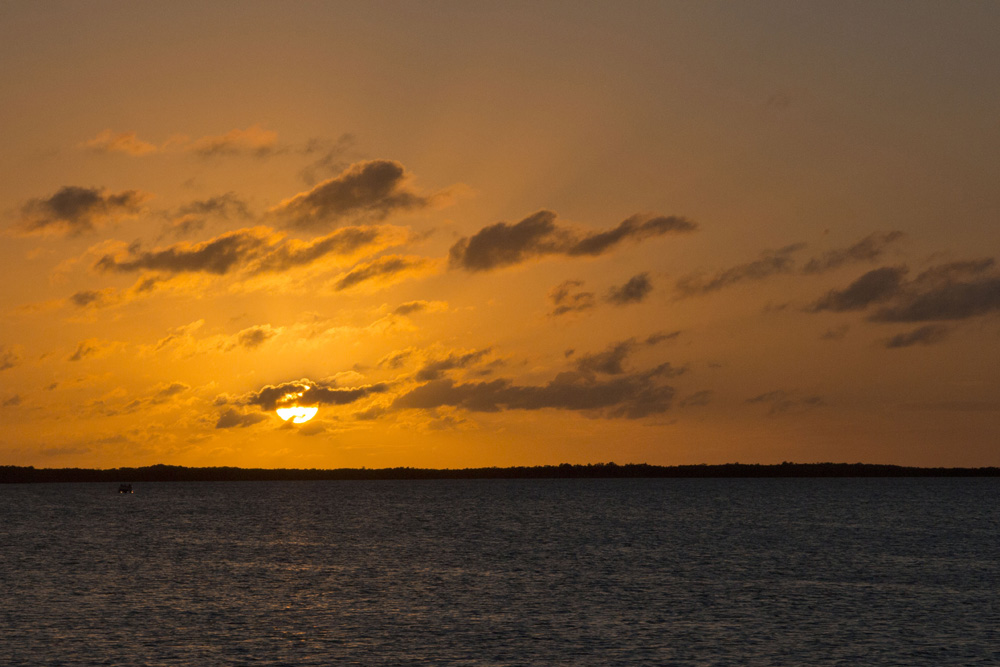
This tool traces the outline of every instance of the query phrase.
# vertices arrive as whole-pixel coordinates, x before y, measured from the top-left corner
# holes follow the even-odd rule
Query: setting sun
[[[311,407],[293,406],[295,407],[279,408],[276,411],[279,417],[285,421],[292,419],[293,423],[303,423],[312,419],[318,413],[318,407]]]

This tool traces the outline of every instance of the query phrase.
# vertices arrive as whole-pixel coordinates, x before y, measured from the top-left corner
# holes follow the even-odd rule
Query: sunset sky
[[[272,467],[452,467],[604,462],[665,464],[841,461],[934,466],[1000,466],[1000,4],[993,2],[162,2],[8,2],[0,5],[0,272],[0,465],[103,467],[166,464]],[[300,425],[282,421],[275,410],[297,395],[318,414]]]

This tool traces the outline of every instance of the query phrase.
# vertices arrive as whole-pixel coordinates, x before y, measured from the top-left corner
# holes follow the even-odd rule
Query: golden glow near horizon
[[[423,5],[392,1],[348,6],[342,3],[175,3],[111,13],[79,2],[7,3],[0,26],[2,159],[0,163],[0,465],[112,467],[156,464],[268,467],[464,467],[607,462],[656,464],[855,461],[917,465],[1000,465],[1000,188],[998,104],[1000,4],[914,3],[879,5],[707,3],[586,4],[567,12],[559,3]]]

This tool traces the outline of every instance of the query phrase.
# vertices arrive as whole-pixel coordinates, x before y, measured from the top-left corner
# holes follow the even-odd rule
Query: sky
[[[0,314],[0,464],[43,467],[196,466],[291,467],[462,467],[589,463],[863,462],[927,466],[1000,466],[1000,5],[993,2],[574,2],[87,2],[0,3]],[[282,421],[277,408],[316,407],[308,422]]]

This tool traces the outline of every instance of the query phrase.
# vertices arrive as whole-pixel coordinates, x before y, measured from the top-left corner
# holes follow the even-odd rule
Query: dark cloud
[[[465,353],[451,353],[447,358],[428,362],[416,373],[416,380],[423,381],[440,379],[446,371],[467,368],[478,363],[491,352],[491,347],[486,349]]]
[[[768,415],[772,416],[792,412],[803,412],[811,408],[823,406],[825,404],[823,398],[815,395],[802,397],[797,396],[791,392],[779,389],[756,396],[746,400],[747,404],[763,404],[769,406]]]
[[[223,156],[249,155],[257,157],[267,157],[278,151],[277,142],[277,134],[258,125],[254,125],[245,129],[234,129],[222,135],[211,135],[202,137],[184,145],[183,149],[203,158]]]
[[[612,375],[620,375],[626,373],[624,362],[637,350],[643,346],[652,346],[671,338],[677,334],[655,334],[650,336],[641,343],[632,338],[610,344],[606,349],[600,352],[580,355],[575,362],[578,370],[584,373],[598,373]],[[684,373],[684,368],[674,368],[669,364],[664,364],[659,367],[661,374],[672,377]]]
[[[572,312],[577,312],[593,308],[596,303],[594,292],[578,291],[571,290],[582,286],[584,282],[577,280],[567,280],[551,290],[549,295],[554,307],[549,315],[556,316],[562,315]]]
[[[738,283],[761,280],[774,275],[792,273],[794,269],[794,254],[804,248],[804,243],[790,245],[773,251],[765,251],[759,259],[723,270],[707,277],[702,274],[692,274],[678,279],[676,286],[682,296],[690,296],[710,293]]]
[[[649,294],[653,288],[648,273],[644,272],[631,278],[622,286],[613,286],[609,291],[606,298],[610,303],[617,305],[624,305],[642,302]]]
[[[248,219],[251,215],[247,201],[238,196],[235,192],[231,192],[201,200],[192,201],[178,208],[175,212],[175,217],[191,215],[204,216],[215,216],[226,219],[233,218]]]
[[[104,297],[104,293],[100,291],[84,290],[75,293],[70,297],[70,301],[76,306],[83,307],[94,304],[100,304]]]
[[[351,403],[373,394],[383,393],[390,387],[385,383],[380,383],[351,388],[341,388],[322,383],[313,382],[306,379],[275,385],[268,385],[255,392],[251,392],[243,396],[239,401],[243,405],[256,406],[265,411],[275,410],[279,405],[343,405]]]
[[[577,368],[581,371],[617,375],[626,373],[623,364],[636,347],[635,339],[630,339],[613,344],[601,352],[582,355],[576,361]]]
[[[213,239],[197,244],[182,242],[160,249],[144,251],[134,245],[124,254],[106,254],[95,263],[94,268],[107,272],[129,272],[149,270],[173,273],[198,272],[222,275],[239,271],[250,273],[279,272],[310,264],[327,255],[350,255],[364,248],[387,243],[389,236],[379,227],[363,226],[343,228],[309,242],[285,238],[266,227],[246,228],[223,234]]]
[[[696,229],[696,224],[680,217],[661,217],[634,215],[610,230],[582,235],[556,222],[556,215],[553,211],[541,210],[515,224],[501,222],[485,227],[472,236],[460,239],[448,252],[451,267],[472,271],[487,271],[524,262],[532,258],[556,254],[568,256],[595,256],[607,252],[625,240],[640,240],[673,232],[690,232]]]
[[[1000,311],[1000,276],[994,269],[995,263],[992,257],[974,260],[946,263],[929,268],[910,281],[904,279],[909,272],[906,266],[880,268],[866,273],[842,290],[833,290],[810,307],[813,312],[825,310],[839,311],[862,310],[873,304],[880,304],[880,308],[869,316],[869,320],[881,322],[917,322],[961,320]]]
[[[97,354],[101,349],[96,341],[84,341],[79,343],[75,351],[68,359],[70,361],[79,361],[87,357]]]
[[[886,247],[904,236],[899,230],[886,233],[875,233],[846,248],[831,250],[809,260],[801,270],[806,274],[817,274],[832,270],[848,264],[866,261],[875,261],[881,257]]]
[[[250,327],[239,332],[236,337],[238,345],[248,349],[254,349],[258,347],[268,340],[277,335],[278,331],[272,328],[269,324]]]
[[[24,399],[18,394],[14,394],[8,398],[3,401],[0,407],[15,407],[21,405]]]
[[[947,336],[948,332],[948,328],[940,325],[925,325],[912,331],[901,333],[888,339],[885,343],[885,347],[890,349],[907,347],[919,344],[924,345],[934,344],[943,341]]]
[[[872,316],[873,320],[891,322],[911,322],[960,320],[1000,311],[1000,276],[990,276],[972,280],[949,282],[924,288],[919,279],[892,304],[881,309]]]
[[[16,366],[20,363],[20,356],[16,351],[9,347],[0,345],[0,371],[7,370]]]
[[[233,408],[229,408],[220,414],[215,426],[216,429],[223,429],[237,427],[244,428],[268,419],[265,415],[258,413],[242,413]]]
[[[439,195],[424,196],[408,185],[409,177],[401,163],[389,160],[374,160],[354,164],[335,177],[325,180],[306,192],[301,193],[273,208],[271,212],[286,221],[287,226],[303,229],[323,227],[347,217],[361,217],[381,219],[394,212],[424,208],[431,205]]]
[[[810,307],[813,312],[829,310],[838,312],[863,309],[872,303],[883,302],[897,295],[901,289],[908,269],[904,266],[897,267],[884,267],[867,272],[856,280],[843,290],[832,290]]]
[[[37,234],[54,233],[69,236],[74,236],[93,231],[104,224],[137,215],[150,195],[136,190],[129,190],[111,194],[104,189],[66,186],[48,198],[31,199],[23,205],[17,229],[24,234]]]
[[[645,340],[644,343],[648,345],[655,345],[664,341],[676,339],[681,334],[680,330],[670,332],[657,332],[648,336]]]
[[[429,263],[427,259],[405,257],[393,255],[382,257],[367,263],[357,266],[336,282],[335,290],[340,291],[357,285],[363,282],[378,278],[390,277],[407,271],[424,267]]]
[[[714,395],[713,390],[703,390],[689,395],[678,401],[678,406],[683,408],[690,407],[698,407],[708,405]]]
[[[355,136],[346,132],[331,144],[328,140],[314,139],[308,142],[301,152],[307,155],[321,154],[314,158],[312,162],[300,171],[300,176],[304,182],[311,186],[326,175],[339,173],[349,166],[345,159],[345,155],[353,148],[355,141]]]
[[[645,372],[615,377],[609,380],[598,380],[595,376],[577,372],[562,373],[550,382],[541,386],[518,386],[508,379],[458,384],[447,378],[428,382],[398,397],[391,406],[396,409],[433,409],[445,406],[451,406],[477,412],[497,412],[503,410],[537,410],[546,408],[577,411],[597,417],[636,419],[665,412],[669,409],[675,392],[673,388],[658,382],[663,369],[655,369]]]
[[[826,331],[820,337],[821,340],[842,340],[846,335],[850,327],[845,324]]]
[[[377,366],[381,368],[397,369],[402,367],[405,363],[407,359],[411,357],[414,349],[409,349],[405,350],[399,350],[391,352],[378,361]]]
[[[180,394],[190,389],[190,385],[180,382],[173,382],[163,387],[157,391],[153,398],[154,402],[161,402]]]
[[[399,305],[393,312],[394,314],[401,315],[408,315],[424,311],[430,306],[430,302],[424,301],[412,301]]]
[[[680,278],[676,285],[679,295],[687,297],[711,293],[740,283],[760,281],[773,276],[800,273],[808,275],[818,275],[851,264],[879,259],[889,245],[903,237],[902,232],[894,231],[886,233],[874,233],[847,247],[831,250],[809,259],[801,268],[797,267],[795,255],[807,246],[803,243],[797,243],[775,250],[766,251],[756,260],[718,271],[713,274],[696,273]]]

